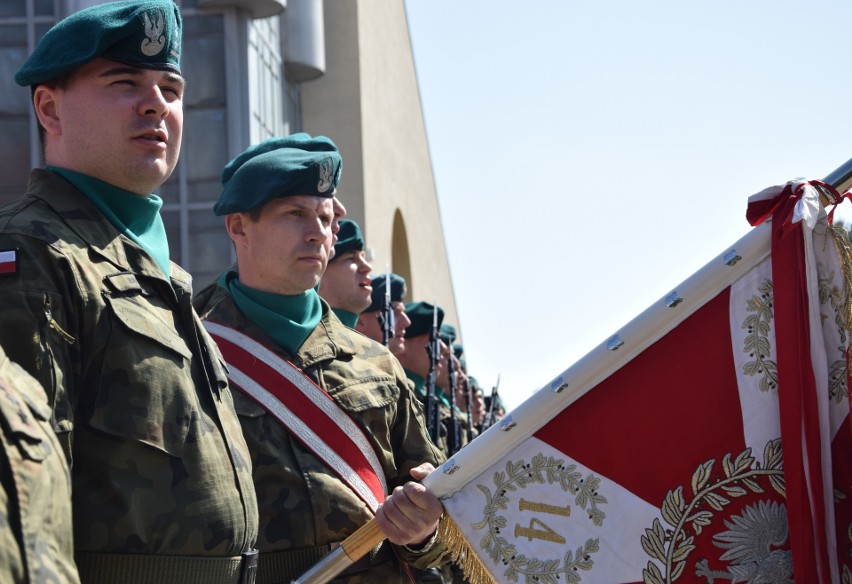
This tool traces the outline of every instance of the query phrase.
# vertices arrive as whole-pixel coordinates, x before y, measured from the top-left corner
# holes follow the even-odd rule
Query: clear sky
[[[852,45],[849,34],[852,2],[767,0],[576,1],[572,0],[405,0],[422,102],[468,368],[489,389],[501,374],[500,396],[513,408],[748,232],[745,212],[748,195],[795,177],[822,178],[852,157]]]

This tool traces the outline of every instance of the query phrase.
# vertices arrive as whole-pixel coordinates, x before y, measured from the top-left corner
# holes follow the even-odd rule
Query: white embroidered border
[[[321,392],[305,377],[303,373],[264,346],[236,330],[208,321],[204,321],[205,328],[212,334],[223,338],[241,347],[288,379],[309,399],[316,405],[339,427],[349,436],[363,454],[378,478],[386,494],[387,490],[384,472],[372,446],[367,440],[362,431],[328,396]],[[229,378],[255,398],[267,408],[286,420],[289,427],[327,462],[340,472],[361,495],[365,497],[375,512],[379,504],[370,489],[357,473],[324,441],[297,416],[249,376],[228,362],[231,371]]]

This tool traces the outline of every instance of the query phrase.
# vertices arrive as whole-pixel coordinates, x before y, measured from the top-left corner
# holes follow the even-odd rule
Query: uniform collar
[[[330,360],[343,356],[355,356],[355,348],[347,328],[333,312],[325,300],[321,298],[322,309],[323,313],[319,323],[309,335],[297,352],[296,358],[301,368],[309,368],[323,361]]]
[[[229,325],[269,348],[303,370],[314,366],[324,361],[328,361],[343,356],[354,356],[356,351],[350,335],[358,334],[346,328],[333,313],[325,300],[321,299],[322,315],[319,323],[311,332],[299,348],[296,355],[290,355],[242,312],[229,292],[216,284],[212,284],[213,289],[204,306],[198,307],[199,313],[217,323],[217,314],[230,314],[237,317]],[[201,292],[199,297],[204,297],[206,289]]]
[[[139,245],[120,233],[89,198],[56,173],[42,169],[32,169],[29,180],[28,194],[39,199],[52,208],[73,231],[95,252],[120,269],[162,280],[166,279],[162,271],[150,256]],[[189,275],[172,263],[172,278],[187,286],[191,281]]]

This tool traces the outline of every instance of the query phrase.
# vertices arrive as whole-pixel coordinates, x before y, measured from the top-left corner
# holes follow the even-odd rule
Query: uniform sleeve
[[[78,583],[79,579],[74,562],[69,471],[56,436],[49,422],[50,412],[42,390],[34,380],[19,367],[7,359],[0,350],[0,456],[0,565],[4,566],[4,574],[11,574],[13,582],[26,581]]]
[[[400,399],[397,422],[394,429],[394,444],[398,446],[396,456],[400,464],[400,470],[404,477],[403,482],[411,480],[410,469],[424,462],[429,462],[436,468],[443,464],[445,458],[439,448],[433,444],[426,433],[423,408],[410,386],[401,368],[397,363],[394,370],[400,390]],[[414,552],[403,546],[394,546],[400,557],[408,564],[416,568],[423,569],[440,565],[449,561],[448,551],[442,541],[436,541],[434,545],[427,548],[425,552]],[[389,484],[389,489],[394,488]]]
[[[0,233],[0,251],[12,251],[6,256],[14,258],[14,270],[0,275],[0,304],[2,311],[0,318],[0,343],[5,349],[10,359],[16,362],[40,382],[46,393],[52,413],[52,423],[69,458],[70,433],[73,427],[73,406],[79,393],[72,380],[79,379],[79,327],[74,316],[83,312],[82,306],[75,302],[76,277],[65,258],[45,242],[28,236]]]
[[[445,457],[438,447],[432,443],[427,434],[423,406],[412,390],[400,366],[396,362],[393,369],[399,390],[399,402],[397,410],[397,417],[392,431],[395,448],[395,457],[404,483],[410,479],[410,469],[424,462],[432,463],[436,468],[445,461]]]

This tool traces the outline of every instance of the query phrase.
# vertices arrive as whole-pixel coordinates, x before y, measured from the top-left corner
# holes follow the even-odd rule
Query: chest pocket
[[[346,382],[329,390],[329,394],[345,409],[354,413],[361,413],[371,409],[381,409],[399,400],[399,389],[394,383],[394,379],[389,376],[373,376]]]
[[[104,295],[110,316],[108,331],[95,401],[90,405],[89,422],[93,428],[115,436],[144,443],[177,457],[183,454],[188,434],[197,421],[199,408],[192,368],[192,352],[178,333],[179,322],[175,314],[158,295],[144,290],[132,273],[122,273],[105,278],[106,290]]]
[[[173,311],[169,308],[155,305],[146,296],[134,274],[128,273],[123,273],[107,277],[105,281],[112,292],[107,296],[107,301],[120,323],[128,329],[170,349],[185,358],[190,359],[192,355],[185,342],[175,331],[175,319]]]

